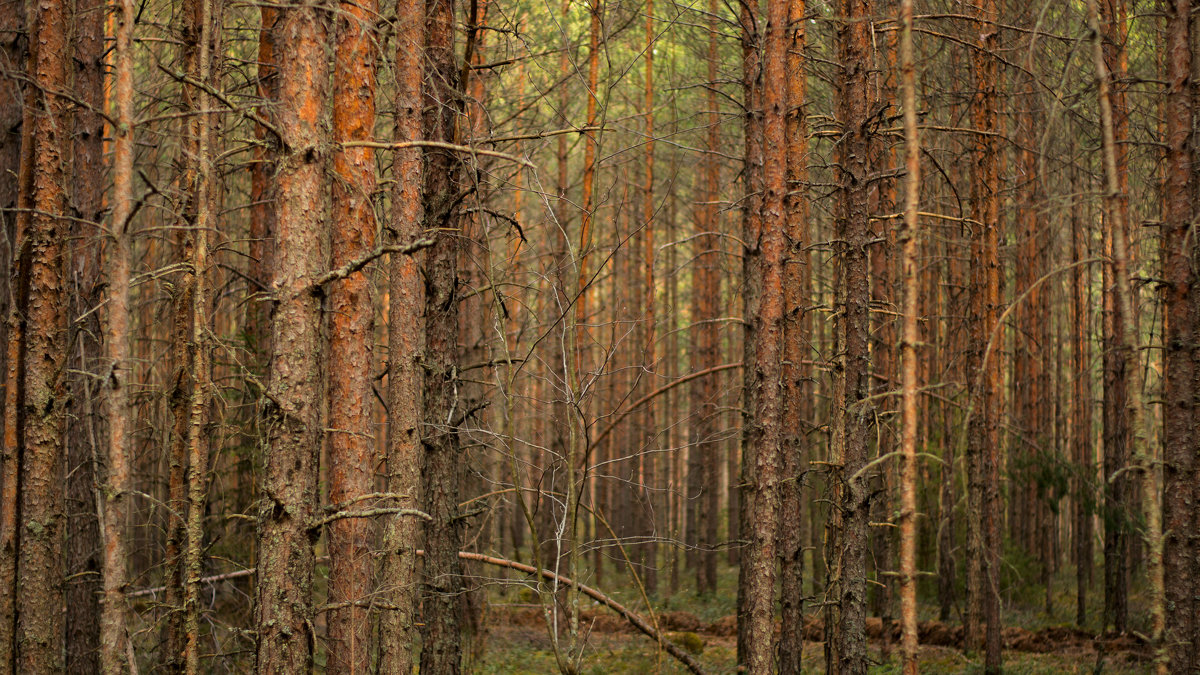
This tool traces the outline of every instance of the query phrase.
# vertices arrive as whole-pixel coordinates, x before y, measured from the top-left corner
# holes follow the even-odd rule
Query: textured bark
[[[422,421],[424,374],[421,367],[425,324],[425,288],[418,260],[411,256],[393,255],[389,265],[387,489],[394,494],[399,508],[418,508],[422,503]],[[386,553],[380,587],[396,609],[383,613],[380,622],[380,648],[379,663],[381,672],[408,673],[413,671],[420,597],[417,551],[422,545],[422,524],[415,519],[396,515],[385,522],[383,541]],[[421,117],[425,4],[423,0],[404,0],[397,3],[395,68],[396,87],[394,141],[403,142],[422,138]],[[422,156],[420,148],[397,149],[393,162],[391,237],[399,243],[417,240],[422,233],[423,205],[420,191],[422,183]]]
[[[869,482],[864,473],[873,416],[868,345],[870,292],[867,272],[870,235],[868,203],[870,160],[872,153],[871,89],[868,85],[869,72],[872,5],[871,0],[841,0],[838,6],[844,21],[838,25],[836,40],[838,61],[842,64],[842,76],[836,80],[835,107],[844,134],[838,149],[839,202],[834,229],[837,280],[834,297],[837,360],[834,364],[833,435],[831,450],[833,506],[829,527],[829,583],[833,593],[826,630],[833,632],[827,644],[827,670],[845,673],[865,673],[868,668],[865,629],[866,607],[866,550],[868,542]]]
[[[185,529],[186,547],[182,563],[184,638],[183,666],[187,675],[195,675],[201,668],[201,580],[204,570],[204,523],[209,475],[209,440],[206,434],[207,414],[212,396],[212,346],[209,339],[212,327],[208,309],[213,305],[209,266],[210,241],[216,228],[217,190],[214,160],[218,116],[211,114],[195,114],[189,121],[192,126],[188,136],[194,140],[193,170],[188,174],[195,181],[190,186],[188,247],[191,282],[187,324],[192,329],[188,338],[192,385],[186,405],[187,505]],[[221,0],[187,0],[184,7],[190,35],[196,41],[187,48],[187,66],[194,79],[214,89],[219,86],[217,60],[220,53],[222,4]],[[213,110],[215,103],[206,91],[198,88],[190,99],[196,112]]]
[[[736,489],[737,497],[730,500],[731,518],[736,507],[737,528],[730,527],[729,539],[738,544],[739,555],[729,563],[738,565],[737,652],[739,665],[747,668],[757,639],[749,612],[753,605],[750,583],[754,577],[744,550],[754,528],[753,493],[756,468],[756,422],[758,389],[756,385],[757,343],[760,324],[754,320],[759,310],[759,298],[762,292],[759,260],[761,256],[763,155],[762,116],[762,64],[759,7],[746,2],[739,9],[742,56],[742,83],[744,119],[744,154],[742,172],[744,199],[742,206],[742,269],[743,363],[751,367],[743,368],[741,392],[741,451],[740,464],[729,463],[729,483]]]
[[[901,659],[903,675],[918,674],[917,577],[917,496],[918,374],[917,351],[920,339],[918,320],[918,297],[920,290],[917,263],[919,248],[920,144],[917,126],[916,70],[914,61],[912,31],[914,0],[901,0],[899,16],[901,27],[898,50],[901,79],[901,101],[905,139],[906,184],[905,189],[904,227],[900,235],[903,290],[901,357],[902,400],[901,405],[900,540],[899,565],[901,605]]]
[[[103,598],[100,622],[100,664],[104,673],[130,673],[136,665],[130,662],[133,653],[129,641],[125,588],[128,583],[128,506],[132,484],[130,384],[133,380],[129,303],[130,292],[133,191],[134,108],[133,103],[133,33],[135,18],[133,2],[124,0],[116,17],[113,96],[116,109],[116,123],[113,133],[113,176],[111,238],[105,249],[104,272],[106,277],[103,334],[107,371],[103,381],[104,409],[108,425],[102,513],[105,536],[103,563]]]
[[[5,78],[0,81],[3,119],[5,171],[4,176],[4,206],[15,205],[19,209],[12,215],[6,210],[4,224],[6,237],[5,324],[3,443],[0,458],[0,674],[7,675],[16,672],[16,587],[19,550],[20,443],[23,434],[23,357],[27,262],[21,254],[31,217],[34,153],[33,119],[35,87],[17,88],[15,79]],[[26,74],[33,71],[33,61],[25,26],[25,3],[19,1],[12,12],[0,12],[0,21],[11,21],[12,31],[3,33],[13,39],[5,45],[4,55],[15,69],[24,67]]]
[[[374,301],[366,274],[361,270],[330,286],[329,368],[329,501],[343,509],[357,510],[368,506],[360,498],[373,491],[373,434],[371,414],[371,349],[374,338]],[[368,607],[355,604],[368,599],[371,589],[373,565],[370,554],[373,526],[368,518],[343,518],[330,524],[327,531],[330,555],[330,604],[340,606],[329,614],[329,673],[367,673],[370,668]],[[339,3],[334,74],[332,129],[334,143],[371,140],[375,123],[375,1],[367,0]],[[375,187],[375,158],[371,147],[334,147],[333,156],[331,256],[335,269],[367,254],[374,247],[375,227],[372,197]],[[395,315],[397,323],[404,323],[412,308],[405,308]]]
[[[975,83],[971,106],[972,125],[977,130],[972,149],[972,202],[974,225],[971,241],[970,336],[967,364],[971,414],[967,436],[968,492],[968,570],[966,628],[967,644],[974,649],[985,649],[985,669],[996,673],[1000,667],[1000,509],[999,478],[1000,448],[999,421],[1003,406],[1000,360],[997,353],[985,353],[999,319],[1001,300],[1001,266],[999,257],[1000,221],[998,188],[1000,184],[997,106],[999,74],[995,51],[999,41],[997,22],[999,15],[995,0],[983,0],[976,11],[982,27],[974,61]]]
[[[1163,197],[1162,267],[1164,314],[1163,462],[1162,529],[1163,576],[1172,581],[1164,587],[1165,632],[1161,637],[1172,672],[1190,672],[1195,666],[1192,645],[1193,582],[1189,540],[1195,529],[1195,426],[1193,364],[1197,354],[1195,342],[1196,310],[1192,290],[1196,249],[1191,231],[1193,214],[1191,157],[1189,147],[1192,125],[1190,80],[1191,59],[1189,27],[1190,3],[1186,0],[1175,0],[1167,5],[1166,46],[1166,149]],[[1109,184],[1107,191],[1112,200],[1120,193],[1119,186]],[[1097,79],[1105,78],[1103,61],[1097,64]],[[1111,119],[1106,120],[1106,145],[1109,141]],[[1129,284],[1117,268],[1117,282]],[[1151,560],[1151,585],[1155,585]],[[1139,392],[1128,392],[1131,399]],[[1106,204],[1111,209],[1120,204]],[[1119,219],[1123,213],[1112,214]]]
[[[1105,578],[1104,587],[1104,625],[1123,633],[1128,627],[1128,591],[1131,574],[1130,557],[1131,478],[1126,470],[1129,460],[1128,449],[1129,431],[1127,417],[1122,412],[1126,406],[1127,364],[1129,356],[1120,346],[1124,319],[1117,301],[1112,266],[1107,260],[1103,266],[1103,411],[1104,541]],[[1106,64],[1113,75],[1111,96],[1114,113],[1114,141],[1123,200],[1127,201],[1128,178],[1126,141],[1129,135],[1129,117],[1123,80],[1128,65],[1124,46],[1127,36],[1125,0],[1106,0],[1101,7],[1105,38],[1104,47]],[[1105,255],[1111,257],[1113,235],[1127,237],[1127,233],[1117,233],[1109,226],[1103,233]]]
[[[23,432],[20,441],[20,536],[17,572],[16,670],[23,673],[50,673],[62,670],[64,580],[62,575],[64,522],[63,411],[66,395],[61,369],[65,357],[66,327],[63,268],[64,239],[68,231],[66,192],[70,151],[69,130],[71,126],[68,101],[52,92],[65,90],[71,51],[68,45],[68,21],[66,3],[48,0],[35,3],[32,40],[35,45],[30,76],[38,91],[31,116],[37,151],[32,156],[32,208],[26,249],[28,282],[24,352]]]
[[[100,670],[101,545],[97,493],[96,458],[103,454],[104,430],[97,375],[102,365],[99,313],[91,311],[101,303],[102,293],[100,262],[101,237],[96,225],[104,220],[107,174],[104,153],[105,119],[97,112],[105,109],[104,76],[104,23],[91,18],[105,13],[105,4],[94,0],[86,0],[74,6],[74,73],[73,96],[88,105],[75,108],[72,163],[76,179],[71,184],[71,212],[81,220],[71,222],[67,269],[68,318],[76,328],[68,356],[68,379],[67,424],[64,439],[66,458],[66,603],[74,610],[66,614],[66,669],[68,673],[91,674]]]
[[[456,360],[458,339],[457,236],[443,229],[435,236],[436,244],[428,250],[424,270],[425,294],[425,338],[423,400],[423,473],[424,511],[434,519],[426,526],[422,605],[423,611],[421,669],[427,672],[453,674],[461,671],[461,644],[458,596],[462,588],[461,566],[457,554],[463,542],[463,521],[458,517],[459,487],[464,469],[457,430],[459,413],[457,406],[458,377]],[[462,109],[458,64],[454,52],[455,0],[434,0],[426,5],[425,23],[427,86],[424,92],[423,130],[426,140],[447,142],[454,139],[455,117]],[[459,159],[442,149],[426,149],[422,193],[426,229],[439,228],[453,229],[458,221]]]
[[[787,175],[787,188],[784,200],[787,253],[784,269],[783,421],[781,500],[779,532],[781,629],[778,660],[780,675],[799,674],[802,669],[803,635],[803,598],[804,552],[807,531],[803,505],[807,473],[809,468],[808,443],[812,415],[810,373],[806,364],[811,342],[809,243],[808,207],[806,193],[807,171],[806,76],[804,60],[806,45],[805,0],[790,0],[788,4],[787,53],[785,68],[787,87],[787,105],[785,131]]]
[[[271,338],[272,351],[265,415],[267,453],[260,491],[258,588],[255,624],[258,632],[257,667],[259,672],[297,673],[311,669],[313,644],[311,591],[314,562],[312,522],[317,501],[317,453],[323,434],[321,373],[320,296],[312,287],[313,279],[325,269],[324,195],[327,141],[320,117],[325,106],[328,67],[324,46],[327,40],[326,15],[317,5],[282,4],[272,28],[275,48],[287,50],[288,58],[278,62],[278,99],[274,102],[272,122],[281,135],[275,178],[276,212],[276,266],[272,288],[275,304]]]
[[[774,605],[783,431],[783,363],[785,355],[784,294],[784,265],[787,254],[787,151],[786,134],[788,98],[786,87],[767,86],[762,89],[762,196],[758,203],[760,228],[755,238],[745,237],[748,260],[746,286],[755,288],[755,302],[746,304],[745,322],[754,338],[752,360],[746,364],[747,397],[754,402],[743,425],[743,508],[748,518],[745,532],[749,539],[739,567],[738,626],[738,662],[750,673],[771,673],[774,659]],[[768,0],[762,82],[783,83],[787,65],[789,0]]]

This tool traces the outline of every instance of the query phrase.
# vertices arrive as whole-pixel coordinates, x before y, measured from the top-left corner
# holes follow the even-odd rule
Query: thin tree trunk
[[[1148,601],[1152,619],[1152,639],[1157,649],[1158,672],[1188,672],[1191,668],[1191,585],[1187,537],[1194,527],[1191,494],[1194,485],[1193,334],[1196,319],[1189,295],[1196,242],[1190,237],[1192,214],[1189,142],[1193,124],[1189,85],[1191,58],[1189,31],[1190,2],[1183,0],[1169,2],[1166,33],[1166,145],[1162,238],[1164,311],[1163,497],[1161,515],[1157,498],[1156,472],[1144,424],[1137,336],[1134,326],[1135,304],[1124,232],[1126,215],[1121,202],[1108,68],[1104,61],[1095,0],[1088,0],[1089,24],[1093,33],[1093,56],[1102,122],[1105,177],[1105,207],[1116,235],[1113,239],[1113,267],[1119,305],[1124,318],[1121,348],[1129,354],[1127,398],[1135,461],[1141,471],[1149,584]]]
[[[806,45],[805,0],[790,0],[788,4],[787,51],[785,70],[787,93],[785,128],[787,183],[784,202],[787,252],[784,269],[783,426],[781,501],[779,528],[781,628],[779,650],[779,670],[782,675],[799,675],[802,669],[803,637],[803,589],[805,534],[804,491],[808,469],[808,439],[811,411],[810,371],[805,363],[811,341],[810,294],[808,207],[806,194],[807,170],[806,75],[804,59]]]
[[[653,56],[655,47],[654,20],[654,0],[646,0],[645,48],[642,55],[645,69],[644,94],[645,135],[643,169],[642,236],[643,270],[644,274],[641,325],[643,374],[639,380],[643,391],[652,390],[657,382],[656,372],[655,325],[656,315],[655,308],[656,293],[654,265],[655,251],[654,150],[655,145]],[[657,591],[658,568],[656,539],[659,535],[659,525],[662,520],[661,500],[656,496],[663,493],[658,480],[657,455],[654,448],[659,442],[659,424],[655,413],[657,406],[650,402],[642,408],[638,446],[641,452],[641,484],[638,489],[641,512],[639,534],[645,537],[646,543],[640,547],[643,581],[649,594]]]
[[[920,144],[917,127],[916,72],[913,49],[913,0],[900,0],[900,18],[899,61],[901,76],[901,101],[905,138],[906,174],[904,229],[899,238],[901,245],[901,270],[904,285],[901,354],[902,401],[901,405],[900,546],[899,562],[901,606],[901,649],[902,671],[905,675],[918,674],[917,593],[917,522],[918,510],[917,489],[918,375],[917,350],[920,339],[918,309],[919,282],[917,260],[919,250]]]
[[[3,128],[20,130],[17,157],[10,157],[16,176],[12,197],[18,209],[5,229],[8,262],[6,283],[4,383],[3,443],[0,458],[0,595],[0,675],[10,675],[16,671],[17,645],[16,641],[17,573],[19,553],[20,443],[23,436],[24,320],[27,301],[27,262],[24,258],[23,248],[31,216],[35,140],[33,134],[33,119],[35,87],[26,85],[23,91],[15,86],[4,90],[12,96],[5,100],[3,109],[14,124]],[[26,63],[27,72],[33,71],[33,54],[26,54],[26,45],[35,43],[20,38],[26,35],[24,3],[18,3],[14,17],[14,40],[7,53],[17,63]],[[5,78],[4,85],[15,84],[16,80]]]
[[[103,341],[109,366],[103,380],[104,407],[108,423],[106,462],[107,468],[103,493],[102,517],[105,542],[103,564],[103,598],[100,625],[100,663],[105,674],[128,673],[136,666],[129,661],[133,653],[129,643],[125,589],[128,583],[128,503],[132,486],[130,440],[131,421],[130,392],[133,376],[129,310],[132,231],[134,122],[133,109],[133,32],[136,18],[131,0],[123,0],[116,18],[114,97],[116,109],[116,123],[113,133],[113,178],[111,236],[105,254],[106,294]]]
[[[275,177],[276,215],[276,265],[272,286],[275,297],[271,344],[272,350],[265,417],[267,453],[260,491],[258,588],[255,624],[258,631],[257,671],[296,673],[310,670],[316,636],[312,634],[313,519],[317,501],[317,452],[323,436],[321,358],[322,352],[320,298],[311,286],[315,277],[324,271],[325,225],[322,190],[326,180],[323,160],[326,144],[321,118],[325,105],[328,68],[325,51],[328,31],[322,6],[283,4],[272,27],[274,46],[289,55],[278,64],[278,88],[272,120],[281,137]]]
[[[192,388],[187,403],[187,492],[186,549],[182,566],[184,631],[185,635],[183,665],[188,675],[195,675],[201,668],[201,608],[200,581],[204,571],[204,523],[209,475],[209,439],[206,433],[207,415],[212,393],[212,347],[210,343],[211,322],[208,316],[212,301],[209,279],[209,242],[216,228],[217,190],[213,160],[217,126],[215,114],[209,113],[195,115],[190,121],[193,126],[192,136],[195,140],[194,181],[191,198],[195,213],[190,234],[190,251],[191,285],[189,315]],[[197,81],[217,89],[218,79],[214,65],[220,50],[221,0],[189,0],[185,10],[193,33],[198,39],[194,54],[195,62],[189,66]],[[213,110],[213,97],[202,89],[194,94],[195,112]]]
[[[329,501],[340,508],[365,509],[360,497],[373,492],[373,434],[371,414],[371,350],[374,339],[374,300],[366,274],[360,270],[330,287],[329,369]],[[370,668],[368,608],[355,603],[366,600],[371,592],[373,565],[371,556],[372,522],[364,518],[346,518],[332,522],[328,529],[330,560],[329,602],[338,607],[329,614],[329,673],[367,673]],[[335,53],[332,129],[334,143],[372,140],[375,123],[375,73],[376,37],[373,27],[377,5],[374,0],[340,2],[337,24],[337,48]],[[335,269],[367,254],[375,245],[375,227],[372,197],[375,189],[375,151],[365,147],[344,148],[335,146],[333,160],[331,253]],[[407,307],[392,315],[397,323],[407,323],[413,311]]]
[[[830,585],[834,593],[827,630],[833,632],[827,647],[827,670],[861,675],[867,671],[865,559],[868,542],[869,482],[866,472],[868,439],[872,423],[870,364],[868,345],[870,292],[868,278],[868,246],[871,239],[868,208],[869,158],[873,156],[869,117],[872,107],[869,69],[872,4],[871,0],[841,0],[838,6],[843,22],[838,25],[836,41],[838,61],[842,64],[842,76],[836,80],[835,96],[837,116],[845,133],[837,152],[841,177],[833,246],[838,267],[834,301],[839,359],[834,364],[835,382],[831,460],[834,467],[832,515],[830,521]]]

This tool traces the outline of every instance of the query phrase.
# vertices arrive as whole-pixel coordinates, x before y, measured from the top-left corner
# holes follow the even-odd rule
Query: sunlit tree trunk
[[[366,274],[360,270],[330,285],[329,368],[329,501],[340,510],[362,510],[370,505],[361,500],[374,489],[371,372],[371,351],[374,340],[374,300]],[[369,650],[370,628],[367,603],[371,590],[373,563],[371,555],[373,525],[367,518],[345,518],[329,524],[330,578],[329,602],[336,608],[329,613],[329,673],[368,673],[371,662]],[[376,4],[371,0],[339,3],[334,71],[332,130],[334,144],[372,140],[375,123]],[[364,256],[374,247],[375,223],[372,198],[375,188],[375,156],[371,147],[335,147],[333,153],[331,260],[334,270]],[[408,311],[396,315],[397,322],[406,322]]]

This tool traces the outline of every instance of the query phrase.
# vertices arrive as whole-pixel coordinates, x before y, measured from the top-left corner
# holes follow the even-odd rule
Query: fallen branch
[[[644,634],[662,644],[670,654],[696,675],[705,675],[703,668],[690,654],[664,636],[644,619],[599,590],[592,588],[543,568],[540,575],[552,581],[575,587],[582,593],[608,607],[623,617],[632,625]],[[517,570],[530,574],[535,574],[539,572],[537,568],[517,562],[470,552],[459,552],[459,558]]]
[[[545,569],[541,569],[540,575],[549,580],[575,587],[585,595],[613,610],[641,632],[663,646],[667,652],[696,675],[706,675],[706,672],[698,662],[682,648],[670,640],[643,618],[601,591]],[[480,562],[494,566],[512,569],[529,574],[536,574],[540,571],[532,566],[509,560],[470,552],[460,551],[458,555],[460,559]],[[201,578],[198,583],[207,584],[254,575],[257,568],[247,569]],[[145,597],[166,591],[165,585],[126,593],[127,598]],[[417,555],[423,555],[424,551],[419,550]]]

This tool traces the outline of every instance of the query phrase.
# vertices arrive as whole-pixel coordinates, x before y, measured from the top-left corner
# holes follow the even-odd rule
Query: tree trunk
[[[67,417],[78,422],[67,426],[64,436],[66,459],[66,602],[73,610],[66,614],[66,669],[68,673],[92,673],[100,670],[101,558],[100,529],[97,493],[96,458],[102,456],[105,431],[99,414],[101,407],[98,373],[102,363],[99,313],[91,311],[102,301],[100,252],[102,239],[93,223],[102,223],[107,207],[104,192],[107,176],[104,154],[105,119],[99,112],[105,109],[105,23],[92,18],[105,12],[105,3],[87,1],[77,3],[74,10],[74,96],[89,107],[80,106],[74,114],[73,152],[72,213],[81,220],[70,223],[67,288],[69,319],[76,328],[69,354]]]
[[[261,488],[256,626],[258,631],[257,670],[263,672],[297,673],[310,670],[316,636],[312,634],[313,519],[317,502],[317,452],[323,435],[322,384],[321,296],[311,286],[325,267],[324,158],[327,145],[320,117],[325,106],[328,66],[325,51],[328,31],[321,6],[283,4],[272,27],[274,45],[289,55],[278,64],[278,90],[271,120],[281,137],[275,176],[276,220],[276,266],[272,286],[275,303],[271,343],[274,354],[271,361],[265,416],[267,453]]]
[[[458,595],[463,586],[458,552],[462,545],[464,525],[458,514],[459,488],[463,467],[457,428],[459,423],[456,395],[458,388],[457,356],[459,299],[457,289],[458,238],[452,231],[458,221],[459,159],[447,150],[429,148],[425,150],[422,200],[426,230],[440,228],[425,260],[425,340],[423,397],[424,509],[434,520],[426,526],[423,583],[423,612],[421,670],[436,673],[455,674],[461,671],[461,643]],[[434,0],[427,4],[425,22],[427,86],[424,92],[424,134],[426,141],[453,141],[455,120],[462,108],[458,66],[454,53],[455,0]]]
[[[425,283],[416,257],[394,253],[389,265],[388,376],[388,438],[386,486],[400,508],[417,508],[423,503],[422,466],[422,422],[424,375],[422,361],[425,325]],[[417,550],[422,547],[423,525],[414,518],[396,515],[385,521],[383,540],[386,552],[380,586],[396,609],[383,612],[380,622],[380,672],[409,673],[413,670],[420,604]],[[395,103],[394,141],[405,142],[423,138],[421,125],[425,6],[424,0],[405,0],[396,4]],[[393,162],[391,237],[402,244],[417,240],[422,234],[424,212],[420,187],[422,183],[422,151],[418,148],[396,149]]]
[[[842,64],[842,75],[835,83],[836,112],[844,134],[836,155],[840,168],[839,202],[834,231],[837,278],[834,297],[838,359],[834,362],[835,381],[831,459],[834,468],[830,525],[830,585],[834,594],[826,629],[833,632],[827,646],[827,670],[861,675],[867,671],[866,619],[866,550],[868,542],[869,482],[866,472],[868,440],[874,415],[871,403],[870,362],[868,346],[870,291],[868,277],[868,247],[871,241],[868,201],[870,158],[872,154],[870,63],[872,1],[868,0],[841,0],[838,6],[843,22],[838,25],[836,40],[838,61]]]
[[[374,340],[374,301],[366,274],[361,270],[333,283],[330,289],[329,364],[329,501],[340,510],[360,510],[368,506],[361,498],[374,490],[371,372],[371,350]],[[370,596],[373,571],[371,549],[373,528],[369,518],[338,519],[329,525],[330,577],[329,602],[336,607],[328,616],[330,673],[366,673],[371,669],[368,607],[356,605]],[[372,140],[375,123],[375,1],[340,2],[335,53],[332,129],[334,143]],[[375,189],[375,160],[372,148],[333,146],[332,206],[331,259],[335,269],[367,254],[374,247],[375,227],[372,197]],[[410,307],[394,314],[397,323],[407,322]]]
[[[1162,575],[1171,581],[1165,588],[1165,634],[1161,635],[1172,672],[1190,672],[1194,666],[1191,641],[1193,595],[1189,549],[1195,526],[1194,499],[1195,447],[1193,369],[1196,310],[1191,292],[1196,248],[1191,232],[1193,215],[1191,154],[1189,146],[1192,128],[1190,77],[1192,44],[1189,33],[1190,2],[1177,0],[1168,4],[1166,34],[1166,145],[1162,248],[1164,318],[1163,453],[1163,509]],[[1120,185],[1109,182],[1106,205],[1119,233],[1124,221],[1119,201]],[[1105,122],[1106,170],[1109,143],[1113,143],[1111,112]],[[1097,79],[1108,82],[1102,55],[1097,55]],[[1117,269],[1117,284],[1129,283]],[[1129,391],[1131,400],[1139,392]]]
[[[37,151],[28,157],[32,162],[32,195],[27,247],[24,251],[28,286],[24,356],[23,436],[20,440],[20,540],[16,575],[20,590],[16,599],[16,670],[23,673],[50,673],[62,670],[64,580],[62,575],[64,519],[63,410],[67,395],[61,369],[65,358],[66,336],[63,260],[65,234],[69,231],[67,194],[71,126],[68,101],[52,93],[66,90],[70,55],[67,6],[59,1],[36,4],[31,43],[36,45],[30,75],[37,92],[31,116]]]
[[[968,567],[966,641],[973,649],[986,649],[985,667],[989,674],[1000,670],[1000,509],[999,478],[1000,446],[999,421],[1003,406],[999,349],[987,350],[996,330],[1001,308],[1001,265],[999,257],[1000,222],[999,203],[999,154],[997,110],[999,74],[995,51],[999,43],[999,14],[995,0],[983,0],[976,14],[981,23],[980,42],[974,58],[975,84],[971,107],[972,123],[977,132],[972,153],[972,205],[975,224],[971,242],[970,329],[971,336],[967,370],[970,386],[970,419],[967,433],[968,491]]]
[[[802,669],[803,635],[803,588],[805,535],[804,490],[809,467],[808,446],[812,410],[809,368],[804,363],[808,358],[811,341],[809,245],[808,207],[806,194],[808,150],[807,140],[805,51],[806,47],[805,0],[790,0],[788,4],[787,53],[785,67],[787,90],[785,129],[787,182],[784,202],[787,254],[784,266],[783,427],[781,498],[779,526],[781,629],[779,652],[780,675],[799,675]]]

